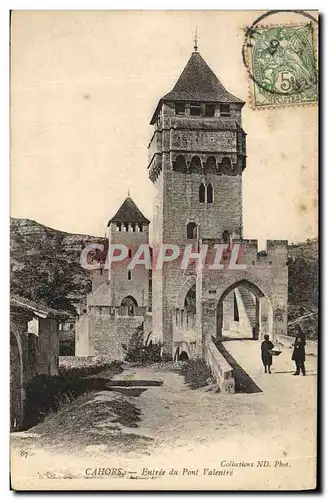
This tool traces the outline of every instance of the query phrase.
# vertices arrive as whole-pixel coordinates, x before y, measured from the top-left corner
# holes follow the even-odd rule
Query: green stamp
[[[248,46],[250,50],[250,66],[249,70],[252,82],[253,103],[255,107],[279,106],[307,103],[313,103],[318,101],[317,37],[313,23],[304,25],[292,26],[288,25],[273,27],[257,27],[252,29],[248,35],[249,41]]]

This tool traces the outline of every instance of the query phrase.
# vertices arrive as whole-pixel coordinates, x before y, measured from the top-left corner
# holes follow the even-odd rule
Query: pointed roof
[[[150,123],[153,124],[155,120],[159,109],[162,103],[166,101],[199,101],[227,103],[239,103],[243,105],[245,102],[228,92],[209,66],[198,52],[194,51],[172,91],[161,98]]]
[[[142,213],[130,196],[128,196],[120,207],[116,213],[109,221],[107,227],[113,222],[128,223],[128,222],[133,223],[140,223],[149,224],[150,222]]]

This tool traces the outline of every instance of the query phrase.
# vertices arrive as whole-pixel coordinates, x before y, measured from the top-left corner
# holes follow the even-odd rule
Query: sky
[[[287,239],[294,243],[317,236],[317,172],[318,156],[317,107],[304,105],[255,110],[250,105],[250,80],[241,56],[245,27],[250,26],[261,13],[253,11],[14,11],[12,15],[11,40],[11,216],[32,219],[53,228],[75,233],[103,235],[108,221],[124,200],[130,190],[131,196],[147,218],[151,219],[154,191],[147,172],[148,157],[147,146],[153,130],[149,122],[159,99],[173,88],[192,52],[195,26],[199,36],[199,52],[229,91],[246,102],[243,111],[243,127],[247,135],[247,167],[243,175],[243,213],[244,237],[258,239],[262,248],[266,239]],[[304,22],[301,15],[284,13],[271,16],[270,23]]]

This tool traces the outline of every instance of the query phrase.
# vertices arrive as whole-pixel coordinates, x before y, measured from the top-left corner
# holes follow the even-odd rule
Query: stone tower
[[[107,227],[107,236],[109,244],[120,244],[125,245],[128,249],[128,254],[127,259],[123,262],[114,263],[109,271],[109,305],[116,306],[124,305],[124,300],[134,301],[134,305],[138,307],[144,307],[148,305],[149,282],[149,272],[143,265],[138,265],[132,270],[127,270],[127,265],[141,244],[149,244],[149,226],[150,222],[142,213],[129,195],[114,216],[109,221]]]
[[[242,173],[246,165],[245,133],[242,128],[241,113],[244,102],[228,92],[201,56],[195,49],[172,91],[160,99],[151,120],[154,130],[149,146],[149,176],[156,188],[152,237],[152,244],[155,254],[157,247],[164,243],[176,244],[183,248],[187,244],[193,243],[196,250],[198,239],[208,239],[225,240],[229,234],[236,239],[242,239]],[[186,271],[180,270],[180,262],[176,261],[160,270],[153,271],[153,333],[163,341],[165,351],[170,353],[172,346],[172,313],[179,290],[190,274],[196,274],[192,265]]]

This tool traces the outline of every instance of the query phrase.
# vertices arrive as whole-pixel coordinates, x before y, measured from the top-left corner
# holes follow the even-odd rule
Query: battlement
[[[244,263],[248,265],[269,265],[277,263],[282,264],[287,262],[288,256],[288,244],[287,240],[266,240],[266,250],[259,251],[258,240],[254,239],[240,239],[232,241],[232,250],[234,245],[239,245],[238,259],[238,263]],[[204,239],[200,240],[200,244],[207,244],[209,249],[208,255],[210,252],[211,248],[218,244],[229,244],[219,237],[218,239]]]

